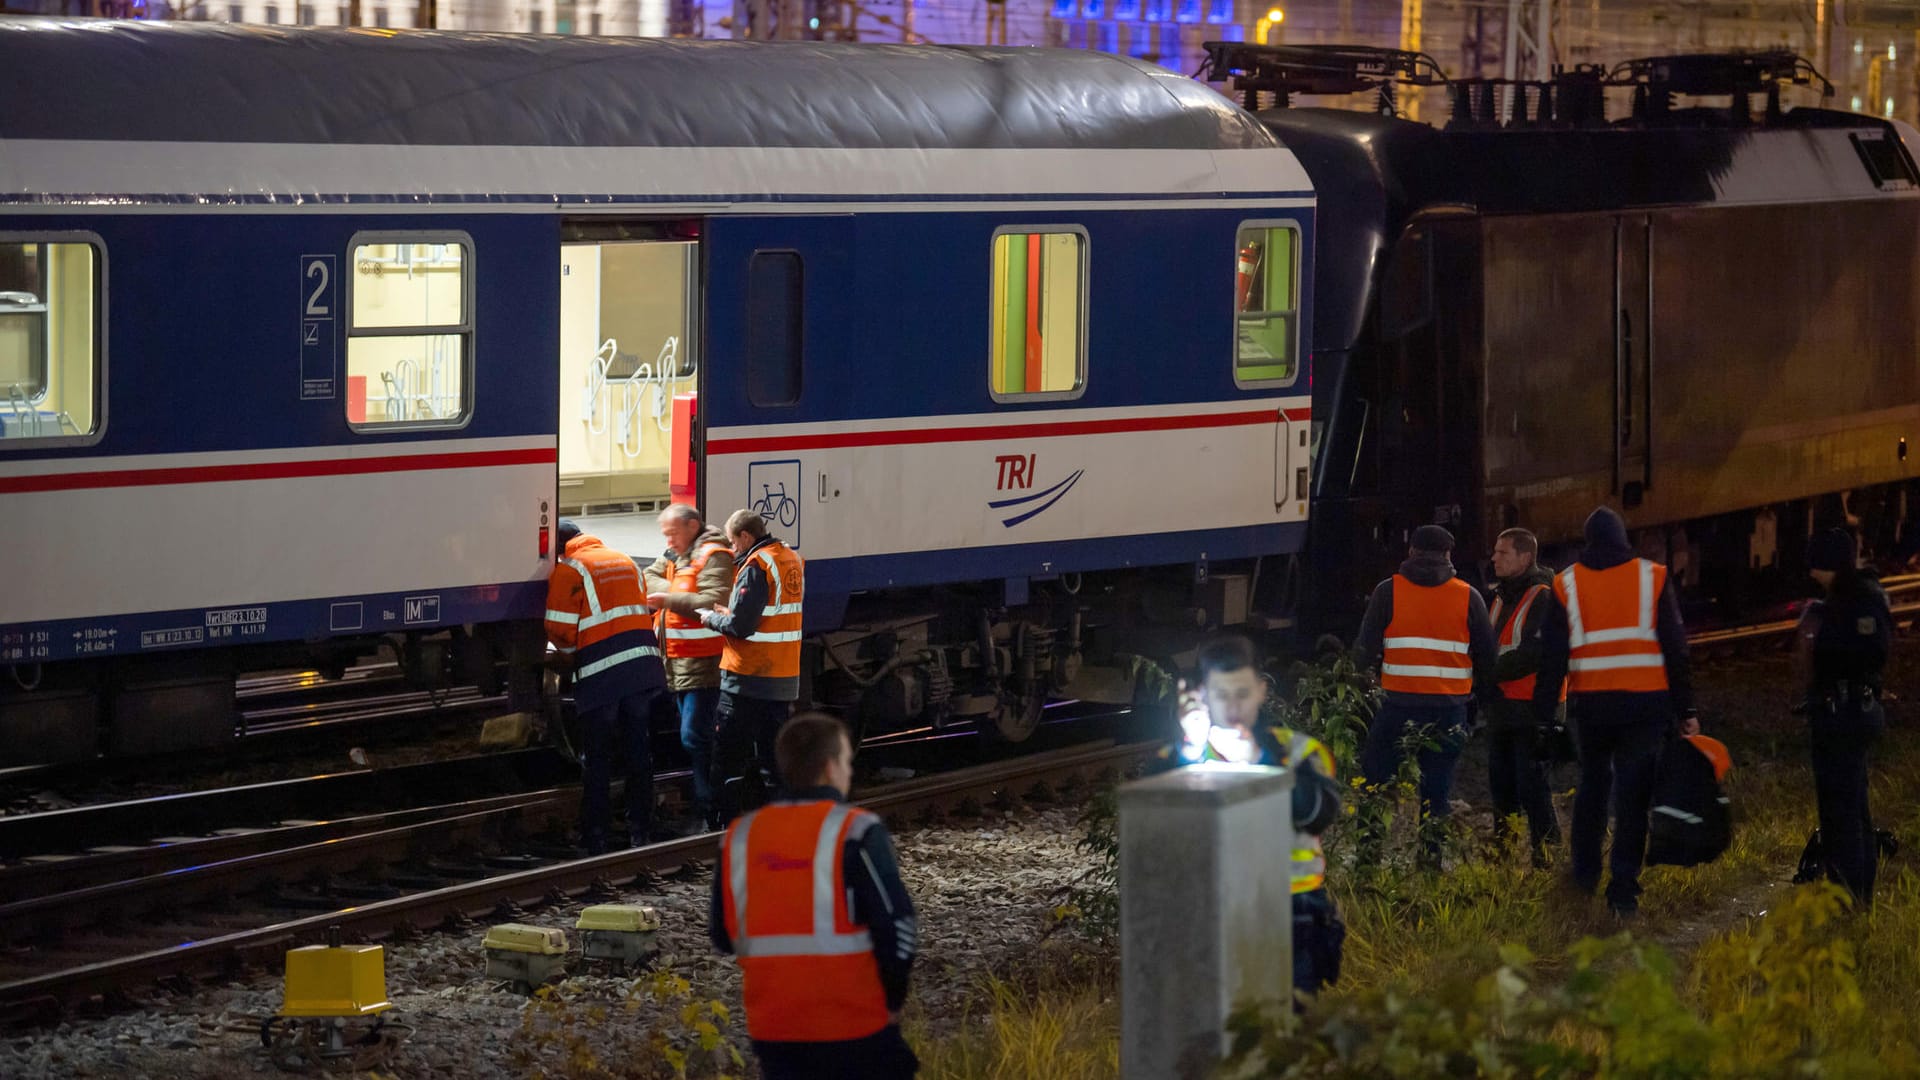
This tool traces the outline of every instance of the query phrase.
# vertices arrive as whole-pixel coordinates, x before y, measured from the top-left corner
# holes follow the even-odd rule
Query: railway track
[[[1797,618],[1770,620],[1732,627],[1707,629],[1689,634],[1689,644],[1698,649],[1762,641],[1791,633],[1798,624]],[[1891,603],[1891,611],[1896,620],[1920,615],[1920,574],[1891,575],[1881,580]]]
[[[609,890],[711,855],[717,834],[708,833],[584,859],[568,858],[540,838],[547,827],[568,821],[578,794],[558,788],[497,800],[491,805],[449,804],[415,811],[415,819],[388,818],[366,832],[279,846],[155,874],[87,885],[0,906],[6,948],[0,951],[0,1005],[17,1021],[56,1012],[63,1004],[94,995],[128,995],[146,983],[257,962],[275,962],[286,948],[321,940],[332,926],[356,940],[376,940],[569,899],[588,890]],[[1043,783],[1062,787],[1143,761],[1159,743],[1117,744],[1104,740],[860,791],[861,804],[889,816],[1020,796]],[[286,883],[349,874],[352,880],[320,890]],[[490,839],[506,846],[499,855],[468,854]],[[74,927],[91,922],[96,931],[76,936]],[[210,897],[221,903],[194,907]],[[240,902],[258,893],[259,903]]]

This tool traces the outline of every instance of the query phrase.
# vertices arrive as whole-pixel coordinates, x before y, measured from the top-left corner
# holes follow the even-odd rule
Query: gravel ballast
[[[706,936],[709,871],[692,865],[653,884],[499,920],[571,929],[580,908],[588,903],[636,903],[654,906],[663,920],[654,970],[682,978],[620,975],[572,957],[569,977],[535,1000],[484,977],[483,924],[461,934],[436,934],[386,947],[386,973],[394,1020],[413,1026],[412,1035],[381,1071],[396,1076],[522,1077],[530,1075],[651,1075],[646,1063],[660,1060],[659,1037],[686,1046],[699,1034],[681,1013],[689,1005],[700,1013],[693,1022],[716,1022],[710,1002],[721,1003],[731,1018],[725,1034],[750,1059],[739,1013],[740,978],[731,958],[714,954]],[[1077,806],[1020,809],[902,830],[894,836],[906,882],[921,915],[920,953],[913,991],[914,1006],[931,1017],[954,1011],[985,975],[1031,958],[1044,941],[1060,891],[1091,863],[1075,849]],[[213,1077],[278,1073],[261,1048],[258,1025],[281,1005],[280,979],[276,971],[186,993],[151,992],[141,1012],[67,1022],[0,1041],[0,1076]]]

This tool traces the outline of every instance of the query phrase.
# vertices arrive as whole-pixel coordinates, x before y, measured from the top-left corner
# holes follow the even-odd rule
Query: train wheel
[[[984,730],[1006,742],[1015,743],[1026,741],[1037,730],[1043,713],[1046,695],[1037,688],[1017,688],[1010,684],[1002,687],[998,704],[988,718],[990,722]]]

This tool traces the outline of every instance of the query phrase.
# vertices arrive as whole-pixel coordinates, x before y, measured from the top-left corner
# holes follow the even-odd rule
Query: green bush
[[[1828,885],[1794,891],[1771,916],[1702,948],[1685,982],[1664,949],[1626,936],[1582,939],[1567,951],[1565,971],[1542,979],[1535,958],[1521,946],[1507,946],[1492,971],[1458,966],[1422,983],[1397,978],[1352,994],[1324,996],[1300,1016],[1284,1003],[1243,1009],[1229,1023],[1232,1051],[1218,1074],[1228,1080],[1279,1078],[1420,1078],[1452,1076],[1558,1078],[1653,1078],[1677,1080],[1757,1080],[1808,1076],[1869,1077],[1913,1075],[1920,1062],[1911,1038],[1867,1013],[1862,1003],[1842,894]]]

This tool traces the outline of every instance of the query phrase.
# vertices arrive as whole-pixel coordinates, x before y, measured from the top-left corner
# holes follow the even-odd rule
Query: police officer
[[[1371,722],[1360,766],[1367,784],[1377,787],[1390,783],[1399,770],[1409,735],[1421,740],[1418,759],[1424,864],[1438,869],[1442,828],[1447,817],[1454,773],[1467,736],[1468,710],[1477,686],[1488,684],[1496,651],[1484,598],[1456,576],[1449,554],[1455,540],[1439,525],[1424,525],[1414,531],[1408,557],[1396,574],[1380,583],[1373,592],[1356,640],[1356,660],[1362,667],[1378,662],[1385,700]],[[1381,823],[1375,819],[1364,837],[1369,856],[1378,850]]]
[[[659,515],[659,525],[668,548],[644,571],[649,604],[660,612],[658,628],[666,655],[669,683],[678,707],[681,743],[691,757],[696,818],[711,828],[719,825],[713,793],[712,770],[723,641],[719,633],[703,626],[698,612],[723,602],[735,578],[733,552],[721,531],[706,524],[698,510],[687,504],[671,504]]]
[[[1554,577],[1554,603],[1542,636],[1542,660],[1534,697],[1535,714],[1545,723],[1558,706],[1562,674],[1580,762],[1570,841],[1572,884],[1589,896],[1599,887],[1602,847],[1610,800],[1614,817],[1606,897],[1611,912],[1624,919],[1638,914],[1639,872],[1644,860],[1657,759],[1670,731],[1677,725],[1683,734],[1697,734],[1685,629],[1666,567],[1634,556],[1620,515],[1601,506],[1585,522],[1585,546],[1577,563]]]
[[[852,749],[846,728],[837,719],[820,713],[802,713],[782,728],[774,748],[780,772],[791,784],[776,800],[735,820],[724,835],[710,902],[710,937],[718,950],[736,955],[742,972],[747,1031],[766,1080],[883,1080],[913,1076],[918,1064],[897,1027],[918,942],[914,908],[899,876],[892,846],[877,816],[844,802],[851,780]]]
[[[1879,849],[1868,805],[1868,752],[1885,728],[1879,696],[1881,677],[1892,639],[1888,599],[1878,581],[1857,569],[1854,539],[1846,530],[1832,529],[1815,536],[1809,546],[1810,573],[1825,589],[1825,599],[1810,604],[1801,618],[1797,635],[1819,818],[1819,851],[1828,879],[1850,890],[1858,908],[1871,906]]]
[[[1336,820],[1340,805],[1334,758],[1321,741],[1285,727],[1261,724],[1261,711],[1268,697],[1268,682],[1257,667],[1253,647],[1244,636],[1223,636],[1203,646],[1198,655],[1201,686],[1184,698],[1180,741],[1162,758],[1184,764],[1224,761],[1296,768],[1292,813],[1295,836],[1292,851],[1293,980],[1297,991],[1311,995],[1338,979],[1345,931],[1325,884],[1326,862],[1320,834]]]
[[[616,743],[624,745],[627,766],[625,790],[629,836],[633,844],[647,843],[653,799],[649,727],[653,709],[664,702],[665,672],[637,568],[629,557],[606,547],[567,518],[560,520],[557,532],[562,552],[550,574],[545,625],[549,642],[570,658],[574,679],[574,704],[584,732],[582,831],[587,851],[597,854],[607,850],[610,824],[611,761]]]
[[[1497,584],[1489,614],[1498,648],[1493,674],[1499,690],[1486,701],[1490,793],[1497,835],[1505,837],[1509,816],[1525,812],[1534,865],[1544,866],[1546,846],[1559,843],[1559,829],[1550,798],[1547,763],[1541,753],[1543,732],[1532,705],[1542,650],[1541,637],[1551,606],[1553,572],[1537,563],[1538,541],[1534,534],[1523,528],[1509,528],[1498,535],[1491,557]]]
[[[731,515],[724,528],[735,557],[735,577],[729,603],[702,612],[702,624],[722,635],[715,771],[727,817],[742,810],[739,786],[728,787],[729,779],[744,779],[751,768],[750,755],[773,783],[778,784],[774,746],[776,735],[798,697],[801,650],[804,565],[799,555],[770,534],[762,516],[744,508]]]

